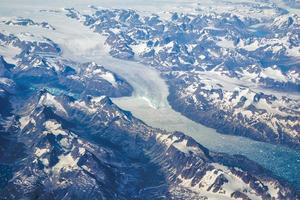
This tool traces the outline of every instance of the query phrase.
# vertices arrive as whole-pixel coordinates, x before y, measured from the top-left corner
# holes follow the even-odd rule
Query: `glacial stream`
[[[239,154],[244,155],[257,162],[277,175],[287,180],[296,186],[300,187],[300,152],[283,146],[254,141],[246,138],[219,134],[215,130],[194,122],[172,109],[167,100],[168,92],[168,87],[165,82],[160,76],[159,72],[150,67],[137,62],[120,60],[111,57],[108,53],[105,45],[103,36],[93,32],[76,20],[67,18],[63,13],[35,12],[23,13],[24,17],[28,16],[39,21],[47,19],[49,23],[55,26],[56,31],[43,30],[36,28],[22,27],[23,31],[27,31],[37,35],[45,35],[50,38],[61,46],[63,50],[63,57],[81,62],[92,61],[103,66],[121,76],[129,82],[134,89],[134,94],[130,97],[116,98],[112,101],[123,109],[132,112],[134,116],[142,120],[149,125],[155,127],[165,129],[169,131],[181,131],[190,136],[203,145],[213,151],[224,152],[230,154]],[[20,27],[3,27],[1,24],[0,28],[16,33],[20,31]]]

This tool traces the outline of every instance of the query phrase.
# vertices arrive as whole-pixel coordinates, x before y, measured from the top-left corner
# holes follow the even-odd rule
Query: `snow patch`
[[[60,103],[54,98],[56,97],[48,93],[47,93],[41,97],[39,104],[42,105],[53,107],[58,111],[63,113],[63,114],[67,115],[67,111],[64,108],[61,103]]]
[[[65,155],[61,155],[57,158],[59,158],[59,162],[51,169],[55,172],[54,173],[58,174],[61,170],[70,171],[74,169],[78,168],[77,163],[79,159],[77,159],[75,160],[72,156],[70,152],[69,154]]]

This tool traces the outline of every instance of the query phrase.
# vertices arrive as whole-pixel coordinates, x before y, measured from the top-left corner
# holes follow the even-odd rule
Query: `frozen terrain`
[[[121,108],[129,111],[148,125],[170,131],[181,131],[214,152],[223,152],[231,155],[241,154],[258,163],[279,177],[285,179],[297,187],[300,183],[300,154],[299,150],[291,149],[285,146],[270,144],[236,136],[219,134],[215,129],[209,128],[193,121],[172,109],[168,101],[169,89],[166,81],[161,76],[160,72],[150,65],[141,64],[139,60],[135,58],[130,61],[115,58],[110,55],[110,46],[105,43],[107,37],[94,32],[88,26],[84,26],[81,19],[73,19],[66,16],[67,12],[65,8],[73,7],[83,13],[92,15],[93,9],[88,5],[96,5],[100,7],[110,8],[135,9],[140,13],[147,15],[155,12],[163,18],[171,17],[170,13],[179,10],[183,12],[210,12],[206,9],[216,4],[214,0],[203,4],[190,1],[165,1],[159,8],[156,1],[147,2],[131,1],[92,1],[88,3],[77,1],[68,2],[54,1],[46,5],[40,5],[35,1],[15,1],[19,5],[25,5],[17,8],[13,6],[10,1],[4,1],[0,3],[1,21],[15,20],[19,18],[30,19],[35,23],[46,21],[50,28],[45,28],[37,24],[23,26],[12,23],[0,23],[0,32],[4,34],[14,34],[25,40],[37,40],[44,41],[44,36],[56,42],[61,49],[61,53],[50,55],[59,59],[71,60],[75,63],[91,63],[86,65],[75,64],[78,71],[77,77],[71,76],[73,80],[80,78],[83,83],[98,77],[101,85],[104,81],[111,88],[108,90],[117,92],[109,95],[117,98],[111,100]],[[234,191],[248,190],[250,199],[264,199],[264,197],[254,194],[251,188],[240,179],[237,172],[219,164],[212,164],[213,168],[206,169],[206,173],[203,177],[201,194],[206,195],[211,199],[226,198],[230,199],[233,195],[240,195]],[[60,146],[64,147],[64,154],[59,156],[59,162],[51,169],[46,167],[45,174],[55,173],[63,169],[67,171],[78,170],[81,174],[83,170],[95,172],[92,166],[78,165],[79,158],[84,154],[83,143],[70,151],[66,146],[77,142],[77,138],[72,135],[72,131],[67,131],[54,121],[46,121],[39,126],[45,126],[45,131],[63,136]],[[85,101],[78,101],[64,105],[64,101],[47,94],[40,97],[39,105],[56,108],[55,113],[60,117],[64,117],[69,113],[78,113],[77,109],[93,114],[103,105],[101,98],[87,106]],[[186,155],[189,151],[193,151],[193,147],[189,147],[184,139],[172,140],[174,136],[156,135],[156,140],[161,142],[169,148],[170,143]],[[210,87],[219,84],[226,84],[227,89],[235,86],[237,82],[232,83],[230,78],[222,76],[217,83],[211,80],[220,74],[212,72],[199,72],[200,82],[204,76],[204,82]],[[9,64],[16,62],[14,56],[19,54],[19,49],[12,45],[5,48],[0,45],[0,53]],[[229,183],[222,189],[227,192],[224,196],[219,196],[222,192],[216,196],[212,195],[208,188],[224,176]],[[200,186],[192,184],[193,177],[180,177],[182,174],[176,174],[181,185],[197,193]],[[232,3],[224,1],[219,9],[227,9],[239,15],[245,15],[238,1],[234,1],[236,7],[232,9]],[[49,161],[43,157],[48,155],[48,148],[36,147],[35,151],[36,159],[41,161],[45,166],[49,166]],[[274,70],[268,68],[260,75],[270,77],[284,81],[286,77],[282,77],[280,73],[274,73]],[[277,200],[283,197],[276,196],[278,187],[272,187],[275,182],[265,180],[270,189],[269,193]],[[118,79],[123,79],[134,89],[131,97],[118,97],[130,94],[130,88],[124,92],[120,92],[125,83]],[[290,5],[280,1],[277,3],[295,14],[299,11]],[[22,130],[31,121],[26,116],[20,119]],[[299,91],[285,92],[291,98],[299,99]],[[267,14],[276,16],[281,9],[266,9]],[[262,19],[265,14],[257,12],[257,17]],[[229,46],[228,41],[220,41],[222,45]],[[239,80],[241,84],[253,84],[243,80]],[[266,91],[265,89],[257,88],[254,92]],[[39,111],[37,106],[30,112],[34,113]],[[71,85],[74,89],[68,92],[76,92],[76,86]],[[7,80],[1,79],[1,83],[7,84]],[[92,152],[100,151],[90,147]],[[184,89],[190,88],[189,82]],[[239,188],[239,184],[243,184],[243,189]],[[126,119],[126,114],[119,114]],[[108,91],[100,91],[107,95]],[[175,194],[180,191],[173,189]],[[24,65],[21,70],[27,70]],[[88,93],[88,95],[99,96],[94,94]],[[245,13],[250,16],[254,13]],[[72,120],[68,115],[67,120]],[[84,174],[81,179],[86,179]],[[87,96],[84,92],[81,96]],[[275,102],[276,105],[283,102]],[[148,195],[146,189],[144,195]],[[296,75],[294,80],[298,81]],[[298,57],[298,52],[293,51],[297,55]],[[136,51],[140,50],[137,46]]]
[[[266,9],[275,10],[274,18],[269,14],[265,14],[263,18],[220,13],[215,12],[195,14],[172,13],[168,20],[153,14],[144,16],[133,10],[115,9],[110,10],[91,6],[95,13],[85,14],[73,8],[66,8],[67,16],[81,22],[106,38],[105,42],[109,47],[109,54],[116,58],[128,60],[135,60],[152,66],[159,70],[168,84],[170,92],[168,99],[172,107],[186,116],[202,124],[216,129],[221,133],[239,135],[266,142],[293,145],[296,149],[300,142],[299,127],[299,89],[300,85],[299,62],[299,31],[300,17],[295,14],[289,14],[288,11],[272,5],[262,7],[251,3],[243,5],[247,8],[262,11]]]

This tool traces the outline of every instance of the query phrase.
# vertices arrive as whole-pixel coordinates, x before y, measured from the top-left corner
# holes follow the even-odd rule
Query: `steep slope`
[[[2,192],[2,198],[6,199],[23,197],[39,199],[52,198],[56,199],[67,198],[120,199],[183,199],[216,198],[229,199],[233,198],[268,199],[272,197],[276,199],[291,199],[296,198],[294,193],[285,185],[270,177],[267,171],[243,157],[231,157],[227,155],[211,152],[197,143],[192,139],[179,132],[171,133],[149,127],[142,122],[136,119],[129,113],[119,109],[106,97],[89,97],[85,100],[76,100],[67,96],[56,97],[45,91],[41,91],[34,99],[24,103],[23,113],[19,121],[19,139],[26,147],[26,156],[18,165],[12,178]]]

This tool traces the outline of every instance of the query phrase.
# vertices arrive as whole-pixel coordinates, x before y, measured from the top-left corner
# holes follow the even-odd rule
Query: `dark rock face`
[[[224,183],[228,183],[228,181],[224,175],[220,175],[215,181],[208,189],[208,191],[213,190],[211,191],[215,193],[219,191]]]
[[[3,56],[0,56],[0,76],[3,77],[7,77],[7,78],[11,77],[11,70],[14,66],[8,63],[4,60]]]
[[[232,192],[231,197],[232,197],[236,199],[249,200],[251,199],[246,195],[243,193],[239,191],[237,191],[233,193]]]

